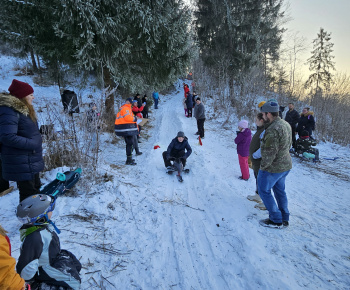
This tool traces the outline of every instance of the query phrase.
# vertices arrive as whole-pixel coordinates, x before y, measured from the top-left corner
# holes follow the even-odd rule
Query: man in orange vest
[[[135,161],[132,158],[133,141],[134,137],[139,134],[137,124],[137,117],[133,115],[132,108],[132,98],[128,98],[123,106],[119,110],[116,117],[115,124],[115,131],[116,135],[124,137],[126,145],[126,151],[127,159],[125,165],[136,165]]]

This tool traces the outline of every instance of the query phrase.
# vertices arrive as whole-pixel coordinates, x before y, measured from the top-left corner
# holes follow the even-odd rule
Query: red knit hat
[[[34,91],[32,87],[27,83],[19,81],[15,79],[13,79],[12,83],[8,89],[8,90],[10,93],[12,95],[18,98],[19,99],[21,99],[33,93]]]

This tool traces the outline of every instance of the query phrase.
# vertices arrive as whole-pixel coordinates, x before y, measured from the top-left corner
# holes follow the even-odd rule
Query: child
[[[16,261],[11,255],[11,246],[10,241],[5,231],[0,224],[0,283],[1,289],[18,290],[27,289],[25,283],[25,282],[15,270]]]
[[[60,249],[60,242],[55,230],[59,233],[59,231],[50,219],[55,206],[55,199],[43,194],[37,194],[29,197],[25,199],[18,205],[16,215],[23,225],[20,229],[20,234],[22,243],[21,250],[16,269],[23,279],[30,282],[32,289],[63,289],[80,289],[80,284],[81,280],[79,274],[82,265],[70,251]],[[54,286],[61,286],[60,288]]]
[[[237,133],[237,137],[235,138],[235,142],[237,145],[237,150],[239,161],[241,171],[242,175],[238,178],[246,181],[250,178],[249,171],[248,159],[249,155],[249,149],[250,143],[252,138],[250,129],[248,127],[248,121],[244,120],[242,120],[238,123],[238,127],[239,131]]]
[[[86,112],[87,130],[90,136],[91,142],[91,147],[92,151],[96,151],[97,149],[97,133],[99,128],[98,123],[98,121],[100,114],[96,112],[97,107],[96,103],[93,102],[89,104],[89,106],[90,110]]]
[[[303,130],[300,135],[300,138],[296,141],[296,145],[295,152],[299,154],[303,154],[305,152],[310,153],[315,155],[314,161],[319,161],[319,150],[316,148],[312,148],[312,146],[316,146],[316,142],[315,140],[310,138],[309,133],[307,130]]]

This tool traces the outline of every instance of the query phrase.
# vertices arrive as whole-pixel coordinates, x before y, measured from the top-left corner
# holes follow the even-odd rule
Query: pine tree
[[[309,63],[309,70],[313,72],[309,77],[305,85],[308,88],[314,88],[315,92],[319,92],[329,88],[332,78],[331,70],[335,70],[334,64],[336,64],[331,60],[335,57],[332,54],[333,50],[332,48],[334,44],[330,42],[331,38],[331,33],[327,33],[323,28],[320,28],[320,32],[317,34],[317,38],[313,40],[313,51],[311,52],[312,56],[306,61]]]

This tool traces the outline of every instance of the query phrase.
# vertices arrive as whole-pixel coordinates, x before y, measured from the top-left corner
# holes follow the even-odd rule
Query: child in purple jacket
[[[246,181],[250,178],[248,160],[249,154],[249,148],[251,141],[252,137],[251,135],[251,131],[248,127],[248,121],[244,120],[242,120],[238,123],[238,127],[239,131],[237,131],[237,136],[234,141],[237,145],[237,150],[239,161],[239,162],[242,175],[238,178]]]

